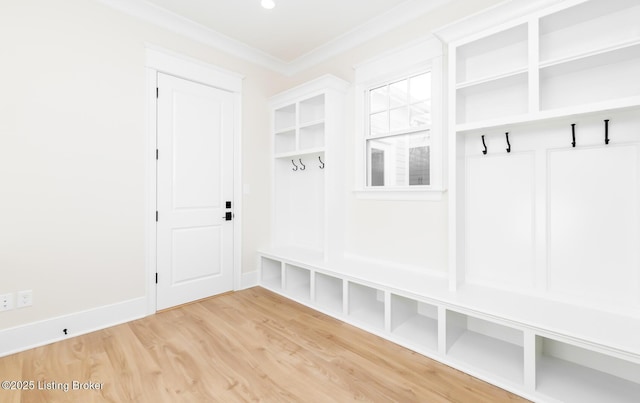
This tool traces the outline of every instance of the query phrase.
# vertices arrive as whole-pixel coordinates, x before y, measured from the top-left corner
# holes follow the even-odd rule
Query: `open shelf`
[[[302,150],[318,148],[324,147],[324,140],[325,134],[324,121],[316,121],[315,123],[299,128],[299,149]]]
[[[282,287],[282,266],[281,262],[265,257],[261,257],[261,283],[265,286],[272,289],[276,290],[280,290]]]
[[[640,396],[640,364],[607,355],[551,339],[538,336],[536,340],[537,359],[536,384],[537,391],[551,398],[570,403],[598,403],[602,402],[613,403],[637,403]]]
[[[433,351],[437,351],[438,347],[438,315],[437,306],[432,305],[398,295],[391,294],[391,333],[399,338],[412,344]]]
[[[447,354],[451,358],[464,363],[479,370],[502,378],[514,384],[524,384],[524,353],[523,344],[524,338],[523,331],[456,312],[448,310],[446,314]]]
[[[370,328],[375,328],[380,330],[384,329],[385,308],[384,299],[384,291],[356,283],[349,282],[349,294],[348,315],[355,320]]]
[[[299,122],[302,127],[312,122],[320,121],[324,119],[325,113],[325,98],[324,93],[310,98],[300,101],[300,115]]]
[[[286,131],[280,132],[275,133],[274,141],[275,154],[288,153],[292,152],[296,150],[296,133],[295,129]]]
[[[499,32],[458,48],[457,59],[456,84],[470,82],[500,75],[527,67],[528,62],[527,25],[521,24],[512,28]]]
[[[275,110],[274,113],[274,128],[275,132],[280,132],[287,129],[291,128],[295,128],[296,124],[296,104],[292,104]]]
[[[637,78],[637,73],[640,69],[640,43],[635,45],[615,49],[609,52],[596,54],[591,56],[572,60],[565,63],[557,64],[541,69],[540,74],[540,110],[547,110],[585,104],[594,103],[636,96],[640,95],[640,82]]]
[[[619,44],[640,39],[640,3],[636,0],[609,0],[605,1],[588,1],[552,14],[540,18],[540,59],[543,63],[551,60],[563,58],[572,55],[584,54],[614,47]]]
[[[285,264],[285,293],[294,299],[309,300],[310,298],[310,293],[311,273],[309,270],[288,264]]]
[[[320,307],[335,314],[342,314],[343,310],[343,281],[339,278],[316,272],[315,275],[315,302]]]
[[[456,95],[457,101],[456,122],[459,124],[487,120],[494,118],[501,118],[526,114],[529,110],[528,105],[528,75],[526,71],[515,75],[510,75],[491,81],[458,89]]]

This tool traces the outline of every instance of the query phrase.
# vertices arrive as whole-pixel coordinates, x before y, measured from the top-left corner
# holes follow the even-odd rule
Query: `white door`
[[[233,135],[234,103],[231,93],[201,84],[159,73],[158,77],[157,128],[157,286],[157,310],[163,309],[232,290],[233,286],[233,223],[226,220],[225,215],[232,212],[233,203]],[[232,203],[231,208],[227,208],[227,202]]]

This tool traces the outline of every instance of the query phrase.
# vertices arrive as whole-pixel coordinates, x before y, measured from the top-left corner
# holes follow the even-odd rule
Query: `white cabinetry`
[[[306,256],[311,259],[325,260],[332,254],[340,254],[343,219],[343,157],[343,125],[344,93],[349,84],[333,76],[324,76],[315,80],[272,97],[270,103],[272,110],[273,132],[273,237],[272,250],[278,250],[285,256]]]
[[[543,400],[576,401],[627,401],[638,400],[640,351],[640,332],[640,125],[640,2],[628,0],[559,1],[516,18],[505,14],[504,23],[455,37],[455,28],[442,34],[449,37],[450,118],[449,122],[450,290],[458,295],[485,294],[485,301],[472,303],[476,307],[494,305],[491,315],[508,320],[497,327],[480,324],[480,328],[495,328],[488,334],[476,335],[477,319],[447,312],[447,340],[458,339],[446,352],[450,357],[480,371],[493,382],[505,381],[511,390]],[[483,344],[495,359],[495,367],[478,352]],[[629,335],[620,327],[626,321],[634,330]],[[594,327],[595,316],[604,321]],[[511,308],[498,308],[503,303],[511,304]]]
[[[318,92],[273,106],[283,122],[274,129],[276,230],[274,248],[259,253],[262,286],[537,402],[637,402],[640,395],[640,154],[640,5],[637,0],[542,0],[536,1],[512,0],[436,33],[448,43],[448,134],[449,268],[445,276],[377,263],[340,259],[341,230],[329,205],[339,208],[342,202],[332,189],[343,189],[340,170],[329,175],[330,160],[341,151],[329,134],[331,98]],[[291,162],[310,157],[327,157],[327,170],[307,182],[297,178]],[[317,111],[322,99],[325,113]]]

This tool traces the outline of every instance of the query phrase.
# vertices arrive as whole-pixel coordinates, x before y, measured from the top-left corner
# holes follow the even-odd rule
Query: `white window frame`
[[[373,59],[355,66],[355,113],[356,147],[355,166],[356,174],[355,193],[358,198],[382,200],[440,200],[445,189],[444,182],[444,162],[445,155],[444,144],[444,108],[443,45],[437,38],[430,36],[383,54]],[[368,173],[367,154],[367,140],[373,138],[368,136],[369,114],[368,100],[369,90],[425,72],[431,72],[432,88],[431,98],[430,169],[430,185],[401,187],[369,186],[367,182]]]

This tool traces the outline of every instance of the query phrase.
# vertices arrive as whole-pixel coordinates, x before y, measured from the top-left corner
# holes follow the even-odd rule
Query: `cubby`
[[[480,81],[486,81],[527,68],[528,58],[527,24],[521,24],[502,31],[498,32],[468,44],[460,46],[457,50],[456,82],[458,86]]]
[[[494,119],[522,115],[528,112],[528,77],[526,72],[519,73],[502,77],[496,79],[458,88],[457,95],[456,121],[460,124]]]
[[[330,312],[335,315],[339,315],[343,313],[343,281],[339,278],[321,273],[315,273],[315,303],[322,309]]]
[[[295,299],[308,300],[310,298],[311,286],[310,288],[311,280],[311,274],[309,270],[289,264],[285,264],[285,293]]]
[[[401,340],[421,348],[432,351],[437,351],[438,347],[438,311],[437,306],[421,302],[417,300],[394,294],[392,294],[390,302],[391,316],[391,334]]]
[[[280,262],[263,256],[260,257],[261,265],[261,283],[268,288],[272,289],[277,290],[282,288],[282,266],[281,262]]]
[[[632,403],[637,402],[640,395],[640,363],[615,357],[571,344],[544,337],[538,336],[536,340],[537,369],[536,376],[536,388],[539,393],[550,398],[569,403],[627,402]]]
[[[356,283],[349,282],[349,292],[348,315],[356,321],[364,325],[365,327],[383,330],[385,326],[385,295],[384,291]]]
[[[300,101],[300,125],[305,126],[314,123],[323,122],[325,115],[325,94],[320,94]]]
[[[523,331],[475,317],[452,311],[447,311],[446,322],[446,337],[447,343],[446,350],[449,357],[483,372],[498,376],[515,384],[524,384],[524,340]]]
[[[626,46],[604,53],[600,53],[546,66],[540,70],[540,110],[550,110],[596,103],[604,104],[608,101],[632,97],[640,96],[640,82],[637,78],[637,73],[640,69],[640,43],[630,46]]]
[[[611,0],[607,1],[589,1],[543,16],[539,23],[540,37],[539,42],[541,63],[545,63],[607,51],[623,45],[640,41],[640,27],[637,22],[640,18],[640,4],[635,0]]]

